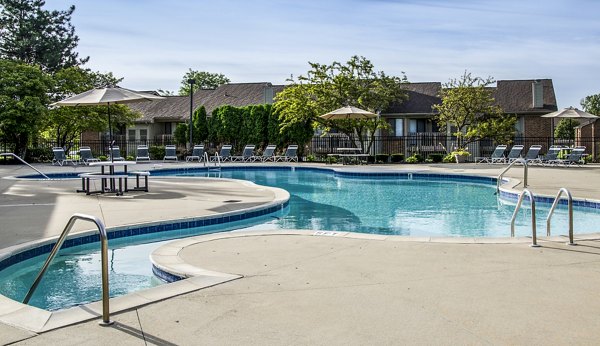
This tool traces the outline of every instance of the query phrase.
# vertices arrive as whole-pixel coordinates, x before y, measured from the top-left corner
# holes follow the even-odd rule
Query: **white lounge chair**
[[[286,150],[285,154],[284,155],[276,156],[274,157],[274,161],[277,162],[281,161],[286,162],[298,161],[297,153],[298,147],[298,145],[289,145]]]
[[[165,148],[165,155],[163,158],[163,162],[165,162],[167,160],[173,160],[178,161],[178,159],[176,151],[176,146],[174,145],[166,145]]]
[[[223,145],[219,153],[215,153],[215,155],[209,159],[212,161],[217,161],[219,157],[222,163],[223,162],[227,161],[231,161],[231,157],[230,153],[232,148],[232,145]]]
[[[274,162],[275,159],[274,154],[276,149],[276,145],[268,145],[265,149],[262,155],[261,157],[260,155],[260,161],[263,162],[270,161]]]
[[[243,162],[251,162],[256,161],[256,156],[255,158],[254,153],[255,145],[250,144],[245,146],[242,155],[236,156],[231,156],[231,161],[234,162],[242,161]]]
[[[150,161],[149,152],[148,146],[144,145],[139,145],[138,147],[137,145],[136,156],[136,162],[139,161]]]
[[[79,157],[80,162],[87,165],[91,162],[97,162],[101,161],[97,158],[93,157],[93,155],[90,147],[88,146],[83,146],[81,147],[80,148],[79,153],[80,159]]]
[[[476,157],[475,160],[476,163],[505,163],[506,161],[506,157],[505,159],[504,153],[507,147],[507,145],[498,145],[490,157]]]
[[[121,155],[119,146],[113,146],[111,155],[112,157],[112,161],[123,161],[125,160]]]
[[[186,156],[186,161],[189,162],[193,161],[195,159],[199,161],[197,162],[200,162],[204,160],[204,155],[205,149],[204,145],[194,145],[192,152],[192,154],[188,156]]]
[[[511,149],[507,157],[507,161],[509,164],[521,157],[521,154],[523,150],[524,146],[522,145],[514,145]]]
[[[62,166],[67,163],[70,162],[74,165],[77,163],[73,160],[68,158],[67,157],[63,148],[61,147],[55,147],[51,150],[53,150],[54,157],[52,161],[52,165],[58,164],[58,165]]]

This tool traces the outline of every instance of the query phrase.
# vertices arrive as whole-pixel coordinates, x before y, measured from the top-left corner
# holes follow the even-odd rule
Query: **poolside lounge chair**
[[[97,158],[94,158],[90,147],[88,146],[81,146],[79,152],[80,157],[79,160],[80,162],[87,165],[91,162],[97,162],[101,161]]]
[[[113,146],[112,149],[112,161],[123,161],[125,160],[121,155],[119,146]]]
[[[548,165],[556,164],[558,161],[558,156],[561,151],[563,147],[558,145],[554,145],[549,148],[547,153],[546,154],[542,159],[542,165],[545,165],[550,164]]]
[[[52,161],[52,165],[58,164],[58,165],[62,166],[66,163],[71,162],[74,166],[77,163],[73,160],[68,158],[67,157],[63,148],[61,147],[55,147],[51,150],[53,150],[54,157]]]
[[[150,161],[149,152],[148,146],[144,145],[139,145],[138,147],[137,145],[136,156],[136,162],[139,161]]]
[[[275,156],[274,159],[275,162],[283,161],[285,162],[289,162],[293,161],[298,162],[297,152],[298,148],[298,145],[289,145],[286,150],[285,154],[281,156]]]
[[[506,159],[504,155],[504,153],[507,147],[507,145],[498,145],[495,149],[491,156],[492,157],[476,157],[475,160],[476,163],[505,163]]]
[[[540,152],[542,147],[541,145],[531,145],[527,152],[527,153],[524,157],[525,161],[529,164],[533,164],[535,163],[542,164],[542,160],[539,155]]]
[[[523,150],[524,146],[522,145],[514,145],[511,149],[507,157],[507,161],[509,164],[521,157],[521,154]]]
[[[243,150],[242,155],[236,156],[231,156],[231,161],[234,162],[242,161],[243,162],[251,162],[256,161],[256,156],[255,158],[254,153],[255,145],[246,145]]]
[[[186,161],[189,162],[193,161],[195,158],[199,162],[203,161],[204,159],[205,148],[204,145],[194,145],[192,152],[192,154],[188,156],[186,156]]]
[[[224,145],[220,148],[222,149],[212,157],[209,159],[212,161],[217,161],[219,157],[222,163],[223,162],[227,161],[231,161],[231,157],[230,153],[232,148],[232,145]]]
[[[173,160],[178,161],[178,159],[176,151],[176,146],[174,145],[166,145],[165,148],[165,155],[163,158],[163,162],[165,162],[167,160]]]
[[[571,165],[575,165],[580,166],[583,162],[583,158],[586,148],[585,146],[580,146],[572,149],[570,153],[563,159],[557,159],[556,163],[559,164],[570,166]]]
[[[274,153],[276,149],[276,145],[268,145],[265,149],[261,157],[259,158],[261,162],[271,161],[275,162],[273,161],[275,160]]]

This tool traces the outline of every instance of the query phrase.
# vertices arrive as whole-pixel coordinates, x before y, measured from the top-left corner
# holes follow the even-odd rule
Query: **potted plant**
[[[456,161],[456,163],[462,163],[466,162],[466,158],[471,155],[470,154],[466,149],[457,149],[452,152],[451,155],[453,155]]]

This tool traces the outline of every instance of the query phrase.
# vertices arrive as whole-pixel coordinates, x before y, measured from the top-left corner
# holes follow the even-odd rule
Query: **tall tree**
[[[74,51],[79,40],[71,23],[71,17],[75,9],[74,5],[65,11],[50,11],[42,9],[45,4],[44,0],[0,0],[0,58],[15,60],[30,64],[39,64],[46,72],[55,72],[62,68],[76,66],[87,62],[89,57],[78,59],[78,53]]]
[[[214,89],[223,84],[226,84],[230,82],[229,78],[222,74],[202,71],[195,71],[190,68],[183,77],[179,91],[179,95],[190,95],[190,85],[189,80],[194,78],[194,90],[203,89]]]
[[[285,131],[292,126],[306,129],[307,125],[319,126],[327,130],[334,128],[343,133],[353,137],[357,135],[362,149],[367,152],[372,144],[376,129],[388,127],[387,123],[382,119],[360,120],[339,120],[327,121],[318,116],[344,106],[353,106],[374,112],[384,111],[394,102],[401,102],[407,98],[402,84],[407,82],[406,76],[399,77],[386,75],[383,71],[375,71],[374,65],[365,57],[353,56],[346,63],[334,62],[330,65],[309,62],[311,68],[305,76],[299,76],[297,80],[291,79],[291,84],[276,96],[275,109],[280,115],[282,125],[281,130]],[[302,129],[300,133],[307,133]]]
[[[0,59],[0,137],[11,144],[15,152],[23,158],[30,140],[38,131],[47,112],[47,106],[49,102],[47,92],[50,86],[50,77],[42,71],[38,67],[12,61]]]
[[[488,86],[496,82],[490,77],[484,79],[480,77],[475,77],[466,71],[459,79],[452,79],[442,87],[440,94],[441,104],[433,105],[433,110],[438,112],[436,119],[440,128],[445,131],[447,126],[451,126],[453,133],[457,138],[457,149],[464,149],[467,144],[484,138],[489,138],[504,142],[514,138],[516,117],[504,114],[502,109],[494,103],[492,91]]]
[[[596,94],[594,95],[590,95],[581,100],[581,105],[586,112],[596,115],[600,116],[600,94]]]

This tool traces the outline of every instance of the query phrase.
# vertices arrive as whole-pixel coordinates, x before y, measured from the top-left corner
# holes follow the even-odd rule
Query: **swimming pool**
[[[495,194],[495,179],[491,178],[422,173],[375,173],[337,172],[327,169],[277,167],[225,167],[220,173],[209,173],[225,178],[244,179],[263,185],[283,188],[290,193],[289,208],[275,218],[265,218],[256,226],[240,223],[232,228],[289,229],[346,231],[391,235],[475,237],[508,237],[510,233],[510,220],[515,207],[514,195],[501,198]],[[99,278],[93,286],[96,290],[86,290],[84,285],[99,276],[97,246],[68,251],[55,267],[57,273],[71,272],[73,284],[64,284],[64,275],[58,280],[46,279],[50,286],[38,295],[44,297],[37,302],[34,295],[33,305],[53,309],[99,299]],[[153,235],[148,235],[141,241],[129,237],[110,242],[112,259],[111,275],[119,282],[111,282],[111,296],[123,294],[159,284],[152,274],[148,254],[161,244],[156,242],[164,236],[158,232]],[[11,272],[2,272],[1,277],[10,279],[0,282],[0,292],[17,300],[23,295],[22,287],[28,288],[35,272],[27,264],[37,268],[46,256],[41,256],[36,265],[34,259],[8,268]],[[595,209],[575,207],[575,231],[596,232],[600,223],[600,214]],[[152,176],[193,177],[209,175],[205,168],[195,169],[152,170]],[[553,234],[565,234],[567,229],[566,209],[562,206],[556,212],[553,222]],[[516,235],[531,235],[531,227],[526,204],[516,224]],[[537,203],[538,224],[542,230],[550,203]],[[60,296],[72,296],[67,303],[57,301]],[[131,242],[138,243],[154,242],[150,245],[130,246]],[[78,287],[83,282],[83,289],[65,290],[66,286]],[[91,292],[90,296],[78,297],[78,292]],[[121,257],[133,261],[120,261]],[[52,288],[52,280],[58,287]],[[64,174],[62,178],[74,177]],[[73,252],[78,256],[70,257]]]

